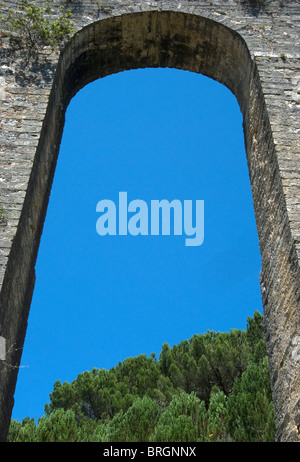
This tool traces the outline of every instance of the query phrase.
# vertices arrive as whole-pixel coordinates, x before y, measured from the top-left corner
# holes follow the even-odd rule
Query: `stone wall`
[[[0,361],[0,440],[6,439],[13,403],[13,398],[35,278],[34,268],[63,129],[65,110],[70,100],[78,90],[94,79],[127,69],[143,67],[174,67],[204,74],[226,85],[235,95],[243,113],[245,141],[262,261],[261,284],[266,330],[266,336],[277,428],[277,441],[300,441],[298,429],[300,422],[300,315],[299,311],[300,199],[300,148],[299,144],[300,118],[300,63],[299,32],[300,14],[298,1],[239,0],[129,1],[72,0],[66,3],[72,11],[75,25],[74,36],[61,52],[52,52],[47,46],[40,50],[37,57],[28,57],[26,51],[15,49],[4,31],[1,36],[0,95],[0,166],[0,204],[7,212],[0,219],[0,335],[6,339],[7,362]],[[4,10],[14,6],[16,0],[6,0]],[[56,12],[64,1],[55,0]]]

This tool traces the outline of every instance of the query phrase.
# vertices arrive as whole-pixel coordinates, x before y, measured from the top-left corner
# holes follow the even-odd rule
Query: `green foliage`
[[[141,355],[135,358],[129,358],[108,371],[103,369],[95,369],[79,374],[78,378],[70,384],[66,383],[62,384],[58,380],[54,385],[53,391],[50,395],[51,403],[45,407],[48,414],[57,409],[62,408],[66,410],[71,409],[75,412],[77,419],[92,419],[101,420],[105,422],[109,420],[121,411],[126,412],[133,404],[136,398],[147,396],[156,400],[160,406],[165,406],[172,398],[174,391],[172,384],[169,379],[161,375],[155,359],[153,356],[149,358],[145,355]]]
[[[29,419],[31,418],[27,417],[21,422],[14,420],[11,421],[9,433],[9,441],[28,442],[33,442],[37,441],[37,428],[34,419]]]
[[[236,441],[257,442],[274,441],[275,428],[274,417],[274,411],[271,399],[271,393],[269,381],[269,372],[267,358],[264,358],[259,364],[250,363],[240,379],[235,381],[233,392],[228,398],[228,408],[229,412],[228,421],[228,426],[231,434]]]
[[[143,442],[148,441],[155,428],[159,416],[162,411],[157,402],[148,397],[147,395],[142,398],[136,398],[132,406],[125,413],[122,411],[115,416],[108,425],[108,433],[109,441],[118,442]]]
[[[207,423],[208,434],[210,441],[226,441],[229,439],[228,426],[228,414],[229,412],[227,404],[227,400],[226,396],[224,392],[220,391],[216,388],[214,388],[211,393],[208,410],[208,414]]]
[[[0,205],[0,222],[5,222],[7,219],[7,213],[4,207]]]
[[[157,442],[193,442],[197,441],[201,438],[202,432],[206,430],[206,423],[207,417],[204,402],[199,400],[194,393],[188,394],[181,390],[180,394],[175,395],[167,409],[161,415],[157,422],[154,433],[151,437],[150,441]]]
[[[264,337],[263,318],[257,311],[247,319],[247,327],[245,331],[235,329],[224,333],[208,331],[204,334],[199,334],[172,347],[164,342],[158,361],[154,353],[149,357],[142,355],[127,359],[110,370],[96,369],[82,373],[71,383],[57,381],[50,396],[50,403],[45,406],[45,413],[36,426],[33,419],[26,418],[22,423],[12,420],[9,435],[9,441],[45,441],[141,442],[252,441],[275,441],[275,423]]]
[[[78,442],[82,440],[81,431],[80,427],[79,427],[75,417],[75,413],[71,410],[65,411],[62,409],[58,409],[53,412],[40,418],[38,422],[37,433],[37,440],[40,442]]]
[[[49,46],[53,49],[59,48],[64,43],[71,38],[73,24],[71,21],[71,12],[61,5],[55,20],[51,20],[53,0],[43,0],[43,6],[36,5],[35,2],[27,0],[18,0],[16,9],[10,8],[8,14],[1,17],[6,30],[10,32],[12,38],[24,48],[28,50],[37,50],[44,46]]]

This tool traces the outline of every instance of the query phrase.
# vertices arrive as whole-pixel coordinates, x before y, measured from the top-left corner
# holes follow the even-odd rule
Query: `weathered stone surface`
[[[135,0],[108,0],[104,2],[89,0],[74,0],[67,3],[73,13],[76,33],[69,44],[60,53],[52,53],[46,48],[41,50],[37,60],[27,62],[23,50],[13,50],[8,39],[2,35],[0,75],[0,203],[7,212],[7,219],[0,222],[0,335],[6,339],[8,367],[0,360],[0,439],[5,441],[10,419],[19,364],[34,283],[34,267],[63,128],[65,110],[70,100],[79,89],[93,80],[123,70],[144,67],[172,67],[204,74],[224,84],[235,94],[243,114],[246,151],[262,259],[261,283],[273,396],[276,418],[278,441],[300,441],[297,427],[300,423],[300,324],[299,301],[300,211],[300,122],[300,61],[299,34],[300,14],[298,1],[212,0],[153,1]],[[15,5],[15,0],[6,0],[5,9]],[[55,0],[57,8],[63,1]]]

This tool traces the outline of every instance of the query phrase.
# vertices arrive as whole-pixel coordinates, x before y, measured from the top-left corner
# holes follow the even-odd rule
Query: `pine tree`
[[[245,331],[235,329],[224,333],[208,331],[204,334],[198,334],[171,347],[164,342],[158,361],[154,353],[149,357],[142,355],[127,359],[109,370],[95,368],[80,374],[72,383],[56,381],[44,414],[35,425],[34,419],[26,418],[20,423],[12,419],[8,441],[33,442],[63,441],[136,442],[144,441],[157,442],[228,441],[236,442],[275,441],[275,423],[264,337],[263,317],[256,311],[253,317],[247,319],[247,327]]]

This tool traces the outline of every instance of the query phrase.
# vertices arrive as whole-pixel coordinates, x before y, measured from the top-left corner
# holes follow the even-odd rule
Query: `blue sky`
[[[171,346],[206,330],[227,331],[233,328],[245,329],[247,318],[257,309],[262,313],[259,280],[261,263],[244,144],[241,113],[236,99],[228,89],[209,78],[186,71],[166,69],[143,69],[116,74],[99,80],[83,88],[73,99],[68,107],[64,132],[36,267],[37,277],[16,391],[13,418],[20,420],[27,416],[37,419],[43,415],[45,405],[57,379],[70,382],[81,372],[95,367],[108,369],[130,356],[155,353],[159,355],[163,343],[168,342]],[[204,243],[197,247],[184,246],[185,236],[99,236],[96,231],[96,222],[100,215],[96,210],[97,202],[109,198],[118,206],[119,191],[127,192],[129,201],[142,198],[149,205],[151,200],[205,200]]]

